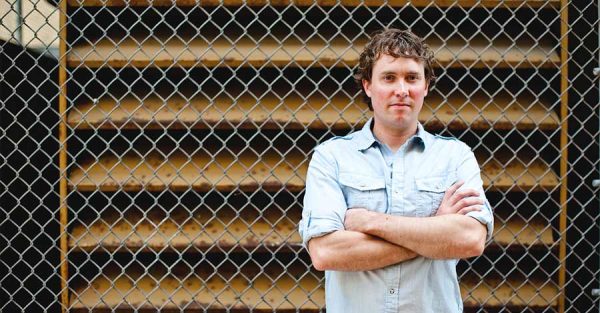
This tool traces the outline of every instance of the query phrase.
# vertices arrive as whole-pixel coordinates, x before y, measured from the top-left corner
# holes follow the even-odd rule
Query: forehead
[[[373,68],[373,74],[377,73],[388,72],[411,72],[424,73],[424,65],[422,61],[418,59],[414,58],[404,57],[394,57],[388,54],[381,54],[375,62]]]

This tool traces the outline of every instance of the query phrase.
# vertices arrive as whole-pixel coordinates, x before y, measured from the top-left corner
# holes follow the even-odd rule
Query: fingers
[[[458,201],[455,206],[459,208],[459,210],[463,208],[475,205],[483,205],[484,203],[482,199],[478,197],[466,197],[468,198],[464,198]]]
[[[460,180],[449,187],[447,191],[446,191],[442,200],[442,204],[438,210],[439,214],[466,214],[475,211],[481,211],[484,201],[480,198],[480,192],[474,189],[469,188],[462,190],[458,190],[464,185],[464,181]]]
[[[477,190],[473,189],[466,189],[455,192],[450,198],[449,201],[449,205],[453,206],[463,199],[471,197],[478,197],[481,195],[480,194]]]
[[[462,209],[457,212],[457,214],[460,214],[465,215],[469,213],[469,212],[480,211],[483,209],[480,205],[472,205],[474,206],[469,206]]]
[[[464,181],[460,180],[449,187],[445,193],[442,201],[446,201],[447,200],[454,195],[457,190],[464,184]]]

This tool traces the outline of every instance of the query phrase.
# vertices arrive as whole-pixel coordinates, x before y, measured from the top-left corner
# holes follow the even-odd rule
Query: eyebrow
[[[422,74],[416,71],[409,71],[404,74],[409,75],[415,75],[419,76]],[[380,74],[382,75],[387,75],[391,74],[396,75],[397,73],[393,71],[385,71]]]

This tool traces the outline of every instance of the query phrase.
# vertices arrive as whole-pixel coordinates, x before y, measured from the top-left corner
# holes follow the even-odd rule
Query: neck
[[[388,146],[394,153],[411,137],[416,134],[417,130],[417,125],[405,128],[389,128],[377,123],[373,119],[373,125],[372,130],[377,139]]]

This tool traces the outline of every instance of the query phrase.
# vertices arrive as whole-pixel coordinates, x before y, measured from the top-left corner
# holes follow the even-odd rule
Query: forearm
[[[365,226],[364,232],[383,239],[391,243],[404,247],[422,256],[435,259],[466,258],[482,254],[485,241],[485,227],[476,220],[468,216],[453,214],[421,218],[396,216],[381,214],[373,214],[373,216]]]
[[[321,237],[312,238],[309,242],[309,251],[313,264],[317,270],[358,271],[372,270],[382,268],[390,265],[395,264],[414,258],[417,254],[401,246],[396,245],[377,237],[359,232],[340,230]]]

